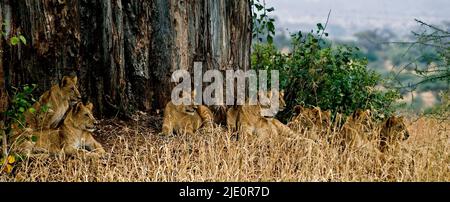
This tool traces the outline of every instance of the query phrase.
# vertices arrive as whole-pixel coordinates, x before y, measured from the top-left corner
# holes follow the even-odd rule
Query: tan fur
[[[236,131],[236,123],[240,106],[231,106],[227,111],[227,119],[226,117],[227,127],[228,129],[233,132]]]
[[[389,148],[397,146],[400,141],[405,140],[409,138],[409,133],[406,126],[404,122],[404,118],[402,117],[390,116],[386,121],[382,123],[380,133],[379,141],[379,145],[380,151],[384,152],[388,150]]]
[[[220,125],[226,125],[227,123],[227,107],[223,105],[212,105],[214,106],[209,106],[209,108],[212,112],[214,116],[214,123]]]
[[[79,151],[84,151],[82,150],[93,152],[89,154],[101,155],[105,153],[105,151],[100,143],[99,143],[93,138],[92,133],[95,128],[94,124],[96,121],[92,114],[93,105],[90,103],[85,106],[80,102],[71,107],[62,125],[57,129],[50,129],[30,132],[31,134],[37,138],[36,143],[28,140],[20,144],[19,148],[27,153],[46,152],[53,154],[63,153],[67,155],[71,155],[75,154]]]
[[[33,114],[28,110],[25,114],[25,116],[28,127],[41,130],[44,129],[56,128],[60,122],[71,105],[76,102],[80,100],[81,98],[77,85],[77,76],[72,77],[64,76],[59,85],[55,85],[51,87],[51,89],[43,93],[40,97],[38,101],[31,106],[36,110],[35,114]],[[43,112],[42,107],[46,104],[49,108],[48,112]]]
[[[340,143],[343,148],[354,148],[359,147],[368,142],[372,137],[368,133],[373,129],[372,120],[371,114],[369,110],[365,110],[357,109],[351,116],[347,117],[346,121],[342,127],[339,139]]]
[[[269,103],[262,105],[261,104],[255,105],[244,105],[232,108],[231,107],[227,115],[227,124],[230,129],[236,129],[244,135],[254,135],[254,134],[259,136],[269,134],[278,134],[278,132],[284,133],[284,129],[283,124],[274,118],[275,114],[269,117],[264,117],[260,114],[262,109],[269,109],[271,105],[272,98],[273,92],[269,91],[267,95],[269,99]],[[284,92],[279,92],[279,109],[282,110],[285,108],[284,96]]]
[[[260,110],[253,107],[247,106],[243,108],[243,106],[231,106],[227,111],[226,120],[228,129],[233,132],[237,130],[237,126],[238,116],[240,112],[248,113],[245,111],[247,110],[251,110],[249,111],[256,110]],[[286,105],[284,98],[284,92],[283,90],[279,92],[279,110],[282,111],[285,109]],[[269,91],[267,94],[270,99],[272,96],[272,91]],[[251,115],[254,112],[250,112]]]
[[[185,133],[189,135],[193,135],[201,126],[203,121],[197,110],[198,110],[198,106],[192,105],[194,104],[188,105],[175,105],[171,100],[166,106],[164,112],[163,124],[162,129],[161,135],[173,135],[175,132],[179,134],[183,134]],[[188,93],[183,92],[184,96],[188,96]]]
[[[295,115],[288,124],[289,127],[295,129],[293,130],[300,131],[310,130],[314,128],[315,128],[319,131],[325,133],[331,125],[331,111],[329,110],[323,111],[318,107],[310,108],[306,108],[302,106],[299,105],[294,108],[294,111]]]
[[[271,120],[271,123],[275,126],[278,135],[284,135],[282,136],[292,137],[297,136],[293,130],[286,125],[284,124],[280,121],[279,120],[274,118],[274,119]]]
[[[265,117],[261,116],[261,105],[243,105],[238,108],[237,124],[237,128],[241,134],[246,135],[254,135],[261,136],[267,134],[277,134],[277,129],[272,123],[272,118]]]
[[[197,110],[196,110],[200,117],[201,117],[202,121],[202,126],[212,128],[214,124],[215,121],[213,112],[206,106],[202,105],[198,105],[200,106],[197,106]]]

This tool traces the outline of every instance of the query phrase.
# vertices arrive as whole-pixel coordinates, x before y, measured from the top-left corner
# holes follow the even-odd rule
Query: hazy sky
[[[272,13],[278,17],[277,27],[287,28],[292,32],[299,30],[309,30],[314,27],[316,23],[320,22],[324,23],[331,8],[331,14],[329,24],[332,29],[329,30],[331,35],[341,35],[344,37],[348,37],[361,30],[387,27],[404,34],[409,33],[415,26],[414,18],[418,18],[429,23],[440,23],[443,21],[450,21],[450,0],[266,0],[267,6],[274,6],[276,10]]]

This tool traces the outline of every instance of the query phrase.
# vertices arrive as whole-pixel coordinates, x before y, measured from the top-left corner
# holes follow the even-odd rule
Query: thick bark
[[[3,64],[3,49],[0,49],[0,134],[2,137],[2,155],[5,156],[7,155],[7,137],[5,131],[4,123],[5,119],[5,115],[4,113],[7,109],[8,103],[8,99],[7,92],[5,86],[5,78]],[[3,18],[2,11],[3,6],[4,5],[0,4],[0,23],[3,23]],[[2,35],[3,29],[0,29],[0,47],[3,47],[3,37]]]
[[[38,94],[47,89],[64,75],[75,74],[79,76],[81,90],[83,97],[95,103],[97,115],[115,115],[118,111],[125,112],[135,109],[146,110],[162,108],[170,98],[170,92],[174,84],[170,82],[172,71],[179,69],[192,70],[194,61],[203,62],[204,71],[211,69],[249,69],[249,58],[251,39],[251,19],[249,1],[217,0],[191,0],[187,1],[169,0],[138,1],[128,0],[55,0],[41,1],[19,0],[1,0],[0,5],[2,16],[9,16],[10,24],[7,31],[9,35],[21,32],[27,39],[29,44],[13,47],[3,44],[3,65],[7,87],[30,83],[38,84]]]

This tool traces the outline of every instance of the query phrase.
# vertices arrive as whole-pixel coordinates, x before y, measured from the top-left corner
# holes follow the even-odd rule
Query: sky
[[[332,38],[338,38],[351,39],[356,32],[371,29],[377,29],[390,28],[400,35],[404,35],[410,33],[418,24],[413,20],[417,18],[425,22],[433,24],[438,24],[444,21],[450,22],[450,0],[265,0],[268,7],[275,7],[273,14],[277,20],[276,24],[278,29],[287,30],[286,33],[300,30],[309,31],[319,22],[324,23],[331,8],[328,33],[329,31]]]

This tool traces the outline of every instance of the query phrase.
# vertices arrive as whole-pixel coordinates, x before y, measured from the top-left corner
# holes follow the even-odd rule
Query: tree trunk
[[[4,122],[6,117],[4,113],[7,109],[8,103],[8,99],[7,92],[5,86],[5,78],[3,64],[3,48],[1,48],[0,51],[0,134],[2,137],[2,152],[3,156],[7,156],[7,137],[5,131],[5,127]],[[3,32],[3,26],[1,26],[0,33],[0,47],[3,47],[3,38],[1,33]],[[2,13],[0,13],[0,24],[4,22]],[[0,12],[3,10],[3,6],[4,5],[0,4]]]
[[[5,79],[7,88],[28,83],[38,83],[37,96],[66,75],[78,75],[83,98],[95,103],[97,116],[107,116],[139,109],[145,111],[162,108],[170,99],[170,93],[174,83],[170,82],[172,71],[179,69],[186,69],[192,72],[194,61],[203,63],[203,70],[214,69],[248,69],[250,64],[249,59],[251,39],[251,17],[249,1],[219,0],[190,0],[186,1],[170,0],[137,1],[127,0],[56,0],[40,1],[18,0],[1,0],[0,4],[3,20],[9,21],[6,30],[7,34],[3,40],[7,40],[12,35],[20,33],[26,37],[28,44],[11,47],[4,42],[1,46],[3,52],[3,68],[5,75],[0,78]]]

